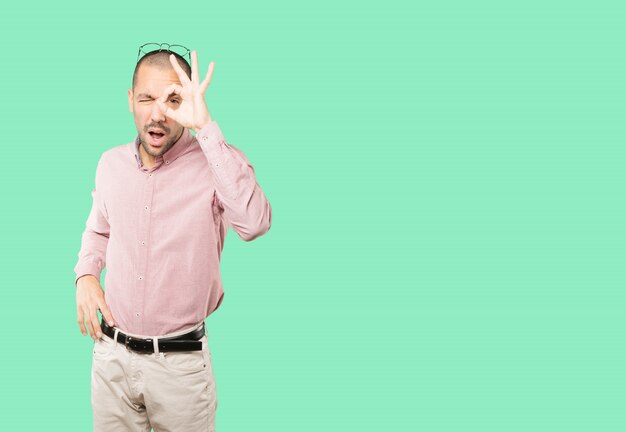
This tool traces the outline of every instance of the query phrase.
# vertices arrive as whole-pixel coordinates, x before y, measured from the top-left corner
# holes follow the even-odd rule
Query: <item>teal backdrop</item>
[[[273,208],[273,226],[267,234],[248,244],[229,231],[223,254],[224,303],[207,321],[218,392],[217,431],[231,431],[609,432],[626,430],[625,158],[626,6],[620,1],[322,1],[306,3],[283,1],[257,2],[8,2],[0,6],[2,44],[0,124],[1,249],[0,296],[0,429],[4,431],[91,431],[90,374],[93,341],[78,331],[73,270],[90,206],[97,160],[105,150],[131,141],[137,133],[126,100],[139,45],[148,42],[179,43],[197,50],[203,78],[210,61],[216,62],[213,80],[206,93],[208,107],[228,141],[245,151]]]

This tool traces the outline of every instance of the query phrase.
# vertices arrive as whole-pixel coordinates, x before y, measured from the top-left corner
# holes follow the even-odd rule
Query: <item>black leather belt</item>
[[[158,338],[158,347],[160,352],[175,351],[195,351],[202,350],[202,341],[200,340],[205,334],[204,321],[201,327],[188,333],[173,337],[162,338]],[[143,353],[154,353],[154,343],[152,338],[139,338],[127,335],[119,331],[117,337],[117,341],[125,345],[127,349]],[[103,333],[113,339],[115,334],[114,328],[110,326],[102,319],[101,326]]]

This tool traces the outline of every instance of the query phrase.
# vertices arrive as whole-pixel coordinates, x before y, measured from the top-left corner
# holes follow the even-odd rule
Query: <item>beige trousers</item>
[[[215,430],[215,417],[217,405],[216,387],[212,367],[212,358],[206,334],[202,337],[203,351],[139,353],[128,349],[122,344],[103,334],[102,338],[94,342],[91,377],[91,399],[94,427],[94,432],[148,432],[153,428],[154,432],[211,432]],[[169,337],[187,333],[200,325],[159,337]],[[155,350],[159,350],[156,337],[123,332],[132,336],[155,339]],[[116,338],[120,329],[114,326]]]

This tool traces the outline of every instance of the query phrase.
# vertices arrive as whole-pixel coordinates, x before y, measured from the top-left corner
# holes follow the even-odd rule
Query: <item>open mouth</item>
[[[153,143],[158,144],[160,144],[162,141],[165,135],[164,133],[160,132],[156,132],[150,131],[149,134],[151,136]]]

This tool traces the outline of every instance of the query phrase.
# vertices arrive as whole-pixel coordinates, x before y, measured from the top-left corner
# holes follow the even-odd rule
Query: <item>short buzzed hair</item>
[[[142,64],[149,66],[155,67],[162,70],[173,69],[170,59],[169,60],[170,54],[174,54],[175,58],[177,59],[178,63],[191,80],[191,68],[188,62],[181,56],[177,53],[167,50],[157,50],[148,53],[141,58],[136,65],[133,76],[132,87],[133,91],[135,88],[139,69]]]

